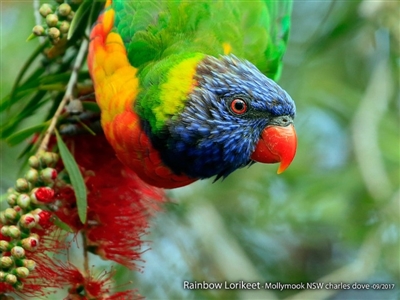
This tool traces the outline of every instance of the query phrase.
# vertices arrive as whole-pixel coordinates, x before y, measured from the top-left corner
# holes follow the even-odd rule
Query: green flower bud
[[[40,176],[42,180],[42,181],[48,184],[53,183],[54,181],[57,177],[57,171],[53,168],[49,168],[49,167],[44,169],[40,172]]]
[[[68,22],[69,21],[72,21],[73,17],[74,19],[75,12],[73,11],[71,11],[67,17]]]
[[[39,178],[39,174],[37,170],[33,168],[32,168],[26,172],[25,177],[29,182],[33,183],[33,184],[37,182]]]
[[[60,25],[60,31],[63,33],[67,33],[69,29],[70,24],[69,23],[68,21],[62,21]]]
[[[58,18],[56,14],[48,14],[46,17],[46,22],[49,27],[52,27],[57,26],[58,22]]]
[[[1,252],[5,252],[9,251],[10,244],[8,244],[10,243],[4,240],[0,240],[0,250]]]
[[[53,153],[51,152],[46,152],[42,155],[42,159],[44,163],[48,166],[50,166],[54,165],[55,162],[54,161]],[[58,30],[58,37],[59,35],[59,30],[56,28],[54,28]],[[52,28],[49,29],[52,30]]]
[[[18,192],[22,192],[30,190],[31,186],[31,184],[24,178],[20,178],[16,180],[16,189]]]
[[[4,225],[8,223],[8,221],[5,216],[4,211],[1,211],[0,214],[0,225]]]
[[[11,208],[7,208],[6,210],[5,208],[4,214],[5,218],[10,221],[14,221],[18,216],[18,213],[14,210],[16,209]]]
[[[35,36],[43,36],[45,34],[45,30],[43,26],[39,25],[37,25],[33,27],[32,32]]]
[[[5,278],[5,277],[7,273],[6,273],[2,271],[0,271],[0,282],[4,282]]]
[[[9,228],[9,236],[12,238],[16,239],[20,237],[21,236],[21,232],[19,228],[18,227],[14,225],[10,225]]]
[[[40,166],[40,161],[38,157],[36,156],[31,156],[30,158],[29,156],[28,162],[30,167],[36,169],[38,169]]]
[[[60,30],[55,27],[50,27],[52,28],[49,28],[48,34],[51,39],[55,39],[59,38],[60,34]],[[43,156],[43,160],[45,160],[46,154]],[[46,165],[50,165],[48,164],[46,163]]]
[[[20,227],[30,229],[36,226],[37,224],[36,218],[31,214],[29,213],[22,215],[19,221]]]
[[[58,37],[59,38],[55,38],[51,40],[51,43],[54,45],[58,44],[60,42],[60,38]]]
[[[0,231],[3,236],[9,236],[9,226],[5,225],[2,226]]]
[[[12,285],[16,284],[18,280],[16,276],[12,274],[7,274],[5,277],[5,282],[11,285]]]
[[[20,194],[17,199],[17,204],[23,209],[25,209],[29,207],[31,202],[30,196],[27,194]]]
[[[24,287],[24,283],[20,281],[17,281],[13,286],[17,291],[21,291]]]
[[[21,259],[25,257],[25,249],[19,246],[14,246],[11,250],[11,254],[14,258],[18,259]]]
[[[23,262],[23,266],[27,268],[29,271],[33,271],[34,270],[36,266],[36,262],[32,260],[26,259],[24,259]]]
[[[64,17],[69,15],[72,10],[69,4],[65,3],[61,4],[58,8],[58,12],[60,16],[64,16]]]
[[[16,204],[17,196],[16,194],[12,193],[13,194],[9,194],[7,197],[7,201],[10,206],[14,206]]]
[[[42,4],[39,10],[39,11],[43,18],[44,17],[45,17],[50,14],[53,13],[52,7],[48,4],[44,3],[46,4]]]
[[[19,278],[24,278],[28,277],[30,272],[29,271],[26,267],[19,267],[15,269],[15,275]]]
[[[14,261],[13,260],[10,256],[2,256],[0,259],[0,264],[3,269],[6,269],[12,267],[14,265]]]

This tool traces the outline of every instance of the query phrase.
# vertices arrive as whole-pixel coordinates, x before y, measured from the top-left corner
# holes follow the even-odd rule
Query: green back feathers
[[[286,46],[290,24],[291,0],[276,1],[272,0],[258,1],[151,1],[113,0],[113,6],[116,13],[115,29],[121,36],[127,49],[129,62],[139,69],[138,73],[141,86],[141,92],[136,103],[136,108],[141,116],[149,121],[154,131],[160,130],[166,119],[180,112],[183,108],[186,97],[193,87],[191,78],[187,78],[186,82],[175,97],[159,98],[165,93],[164,88],[168,88],[171,93],[171,85],[165,85],[173,69],[182,63],[186,68],[183,73],[188,77],[191,73],[192,64],[183,62],[188,59],[200,60],[200,53],[217,57],[222,55],[231,53],[254,64],[262,72],[270,78],[277,80],[280,74],[281,62]]]

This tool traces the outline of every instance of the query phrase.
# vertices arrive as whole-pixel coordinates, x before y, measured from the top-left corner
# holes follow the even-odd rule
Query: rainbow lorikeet
[[[286,169],[295,156],[297,140],[293,124],[295,105],[290,96],[274,82],[280,74],[281,62],[286,46],[290,24],[291,1],[170,1],[154,1],[108,0],[104,11],[100,16],[91,33],[88,61],[89,68],[94,84],[96,100],[101,110],[101,123],[106,136],[121,161],[134,170],[146,182],[152,185],[167,188],[175,188],[212,176],[225,177],[235,170],[256,162],[271,163],[280,162],[279,173]]]

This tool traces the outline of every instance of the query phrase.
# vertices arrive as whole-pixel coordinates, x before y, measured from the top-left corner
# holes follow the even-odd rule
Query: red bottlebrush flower
[[[50,203],[54,201],[54,197],[55,193],[53,189],[48,187],[39,187],[35,192],[34,194],[37,200],[43,203]]]
[[[60,186],[56,184],[54,188],[56,192],[55,198],[62,203],[55,214],[64,222],[75,230],[84,230],[89,250],[107,259],[115,261],[126,266],[131,269],[135,267],[135,261],[140,259],[141,236],[147,231],[149,215],[157,208],[159,203],[165,200],[164,194],[162,190],[148,185],[142,181],[133,171],[125,167],[117,158],[103,135],[91,136],[73,136],[66,141],[70,148],[75,150],[74,156],[84,176],[88,192],[88,206],[87,223],[84,225],[80,223],[75,202],[75,196],[72,189],[69,185]]]
[[[49,211],[45,211],[43,210],[36,214],[39,216],[39,222],[38,220],[39,225],[43,228],[48,228],[54,224],[50,221],[52,215]]]

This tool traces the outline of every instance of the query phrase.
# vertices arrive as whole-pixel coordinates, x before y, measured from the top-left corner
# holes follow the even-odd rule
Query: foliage
[[[399,254],[400,202],[399,179],[399,52],[400,36],[398,22],[400,16],[399,5],[394,1],[377,2],[365,1],[330,2],[319,3],[298,1],[293,10],[293,26],[280,84],[291,94],[297,105],[296,129],[299,137],[298,153],[294,162],[284,174],[276,176],[274,166],[257,165],[236,172],[222,182],[203,181],[170,193],[175,202],[167,204],[166,212],[155,217],[151,236],[153,250],[145,252],[146,267],[143,273],[131,272],[124,268],[118,269],[114,277],[120,285],[132,280],[141,293],[149,298],[222,299],[260,298],[269,299],[398,299],[400,277]],[[5,29],[3,56],[11,58],[1,62],[3,71],[1,132],[4,139],[27,154],[36,152],[31,143],[22,142],[34,132],[43,132],[57,108],[71,75],[70,67],[79,50],[79,40],[85,31],[78,23],[76,35],[72,37],[68,52],[62,59],[44,60],[49,65],[50,73],[33,61],[43,47],[36,44],[37,50],[32,56],[31,74],[28,70],[14,89],[10,81],[17,75],[11,71],[26,69],[20,61],[11,61],[12,51],[24,54],[27,59],[36,42],[22,43],[23,39],[10,39],[14,31]],[[326,290],[261,290],[257,291],[229,290],[183,290],[183,280],[215,282],[277,282],[288,283],[316,281],[338,283],[396,283],[396,290]],[[4,191],[12,185],[21,164],[16,161],[17,151],[2,143],[0,180]],[[26,34],[33,23],[29,13],[22,18],[22,7],[3,4],[2,23],[6,12],[17,14]],[[81,69],[75,96],[91,93],[87,71]],[[61,114],[59,122],[66,125],[72,123],[67,115]],[[96,14],[85,9],[87,19]],[[88,101],[87,110],[94,108]]]

